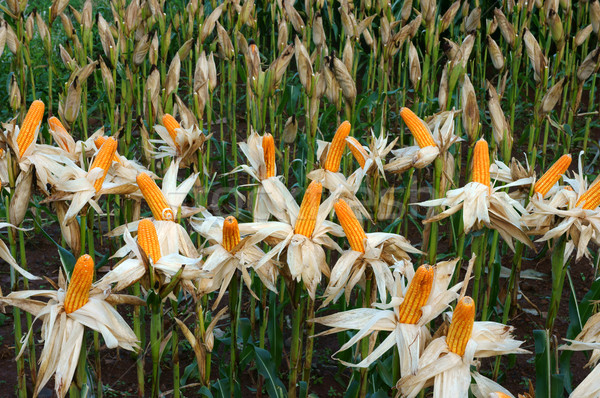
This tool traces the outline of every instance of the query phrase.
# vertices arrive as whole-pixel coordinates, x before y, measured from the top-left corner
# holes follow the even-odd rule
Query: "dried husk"
[[[515,30],[512,24],[508,20],[504,14],[501,9],[495,8],[494,11],[494,15],[499,27],[503,37],[512,48],[515,44],[516,35]]]
[[[313,27],[312,33],[313,37],[313,42],[317,47],[321,46],[325,44],[325,40],[326,38],[323,26],[322,17],[319,11],[315,14],[312,27]]]
[[[291,60],[294,55],[294,45],[290,44],[283,50],[279,56],[271,65],[269,69],[273,74],[271,82],[271,89],[275,89],[279,84]]]
[[[499,144],[504,140],[505,136],[511,138],[507,121],[500,104],[500,99],[494,86],[490,82],[486,80],[486,84],[488,108],[490,114],[495,142]]]
[[[576,46],[581,46],[589,37],[593,30],[593,26],[590,24],[578,31],[575,37],[574,42]]]
[[[298,34],[302,34],[304,30],[305,25],[300,15],[293,6],[292,0],[284,0],[284,10],[294,29]]]
[[[82,87],[78,77],[75,78],[68,89],[63,109],[65,118],[68,123],[71,124],[75,121],[79,113],[81,102],[81,97]]]
[[[404,22],[408,21],[412,11],[412,0],[404,0],[400,14],[402,22]]]
[[[181,61],[178,52],[173,59],[169,67],[165,83],[165,93],[167,97],[177,90],[179,82],[181,66]]]
[[[295,50],[295,55],[298,74],[300,80],[307,93],[311,93],[311,78],[313,74],[313,70],[311,61],[310,57],[305,47],[300,39],[296,35],[294,48]]]
[[[460,4],[461,4],[460,0],[456,0],[444,14],[441,19],[440,24],[440,32],[442,32],[446,30],[454,20],[460,8]]]
[[[479,29],[481,14],[481,9],[480,7],[476,7],[469,14],[465,23],[465,29],[467,33],[470,33],[478,30]]]
[[[222,56],[226,59],[232,59],[234,55],[234,47],[232,42],[227,32],[217,20],[216,24],[217,30],[217,36],[220,50]]]
[[[222,3],[213,10],[211,14],[207,17],[202,25],[202,30],[201,28],[199,39],[202,44],[206,39],[213,31],[217,22],[221,15],[224,7],[225,7],[226,3]]]
[[[277,47],[278,50],[281,51],[287,46],[288,40],[288,29],[286,21],[282,18],[279,22],[278,26]],[[313,24],[313,36],[315,31]],[[313,39],[314,41],[314,36]]]
[[[562,78],[549,89],[542,99],[542,104],[541,108],[542,114],[546,114],[553,110],[556,105],[562,96],[563,90],[564,78]]]
[[[438,99],[440,111],[446,110],[446,106],[449,92],[448,71],[449,64],[448,62],[444,68],[443,68],[438,95]]]
[[[465,73],[461,90],[462,123],[467,133],[470,142],[474,142],[477,138],[480,114],[475,93],[474,88],[468,76]]]
[[[32,187],[34,172],[34,167],[29,167],[28,170],[20,172],[15,184],[15,191],[10,203],[9,216],[11,224],[18,226],[23,222],[29,203],[32,193]]]
[[[346,41],[342,55],[342,60],[348,71],[352,70],[353,66],[353,49],[350,40],[346,40]]]
[[[529,58],[532,64],[534,71],[534,78],[537,83],[540,83],[544,74],[544,71],[547,65],[547,61],[542,50],[538,42],[528,29],[526,27],[523,38],[527,52]]]
[[[600,1],[596,0],[590,3],[590,21],[592,25],[594,33],[598,34],[599,29],[600,25]]]
[[[501,50],[498,45],[492,37],[489,35],[487,36],[488,44],[488,49],[492,62],[494,66],[497,70],[502,70],[504,66],[504,57]]]
[[[62,235],[73,253],[80,253],[81,249],[81,239],[80,228],[78,222],[72,222],[67,225],[65,223],[65,216],[67,212],[69,206],[66,202],[62,201],[57,201],[52,203],[56,213],[59,223],[61,230]]]
[[[351,103],[355,100],[357,93],[356,86],[354,80],[350,74],[345,64],[339,59],[334,56],[331,56],[329,66],[333,73],[342,91],[342,94],[347,102]]]
[[[409,77],[411,81],[412,85],[415,90],[417,89],[421,78],[421,68],[418,53],[412,41],[409,44]]]
[[[385,192],[382,196],[379,204],[377,216],[377,220],[388,220],[392,218],[392,214],[394,209],[395,201],[395,188],[391,185]]]
[[[290,145],[294,143],[296,139],[298,130],[298,123],[294,114],[287,119],[284,127],[283,136],[283,142],[288,145]]]
[[[69,0],[54,0],[50,9],[50,23],[51,23],[65,10],[69,3]]]
[[[586,80],[594,73],[598,70],[599,63],[600,59],[600,47],[598,47],[591,52],[590,52],[579,67],[577,71],[577,76],[578,80],[582,82]]]

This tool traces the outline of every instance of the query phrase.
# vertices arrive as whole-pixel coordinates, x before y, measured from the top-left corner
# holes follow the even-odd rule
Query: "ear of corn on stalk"
[[[139,245],[147,256],[152,259],[153,263],[155,263],[159,261],[161,257],[161,252],[158,238],[157,234],[156,229],[152,221],[148,219],[142,219],[138,225],[138,231],[137,240]]]
[[[334,209],[351,247],[355,251],[364,253],[365,251],[364,240],[367,238],[363,228],[350,207],[343,199],[339,199],[334,205]]]
[[[163,125],[164,125],[172,139],[175,144],[176,148],[179,149],[179,146],[177,142],[176,138],[178,134],[177,129],[181,128],[180,124],[177,121],[172,115],[168,114],[164,114],[162,120]]]
[[[102,145],[106,142],[107,138],[106,136],[99,136],[95,139],[94,143],[97,149],[100,149]],[[113,161],[115,161],[121,163],[121,161],[117,155],[116,151],[113,157]]]
[[[322,184],[316,181],[312,181],[307,188],[300,207],[299,214],[296,221],[294,231],[296,234],[300,234],[310,238],[314,231],[316,225],[316,221],[322,193]]]
[[[276,173],[275,160],[275,148],[274,139],[272,135],[267,132],[263,137],[262,141],[262,145],[264,157],[264,160],[266,168],[266,178],[274,177]]]
[[[89,169],[92,170],[97,167],[102,168],[104,171],[102,176],[96,179],[94,183],[94,187],[97,193],[100,190],[105,179],[116,152],[117,146],[117,142],[114,138],[110,137],[105,142],[100,148],[94,160]]]
[[[33,143],[35,136],[35,131],[39,126],[43,117],[45,107],[43,102],[39,100],[35,100],[31,105],[26,115],[16,140],[19,151],[19,156],[22,157],[27,148]]]
[[[403,301],[399,307],[399,322],[409,324],[416,324],[421,317],[422,313],[421,308],[426,304],[432,289],[434,274],[434,268],[428,264],[424,264],[417,269],[408,289]]]
[[[164,195],[157,185],[147,173],[139,173],[136,180],[139,187],[152,212],[153,216],[156,220],[169,221],[174,220],[174,215],[172,210],[168,204]]]
[[[88,302],[90,288],[93,280],[94,268],[94,262],[90,255],[85,254],[79,258],[75,265],[67,291],[64,303],[64,309],[67,314],[74,312],[83,306]]]
[[[591,186],[579,199],[576,204],[576,206],[583,204],[582,208],[584,209],[591,210],[596,209],[600,204],[600,180]]]
[[[400,114],[402,118],[406,124],[414,138],[420,148],[424,148],[430,146],[437,146],[432,136],[424,122],[416,115],[413,111],[406,107],[401,109]]]
[[[224,221],[223,226],[222,237],[223,247],[227,250],[231,252],[237,245],[240,241],[240,233],[238,223],[236,218],[232,216],[228,216]]]
[[[465,352],[466,346],[471,337],[473,328],[475,313],[475,304],[471,297],[465,296],[459,300],[453,312],[452,321],[447,334],[446,341],[450,351],[462,356]]]
[[[490,169],[489,151],[487,142],[483,139],[479,139],[475,145],[474,150],[473,156],[472,179],[473,182],[478,182],[487,186],[490,187],[490,176],[489,167]]]
[[[360,142],[353,137],[347,137],[348,146],[352,154],[359,164],[361,168],[364,168],[368,155],[366,151],[360,143]]]
[[[324,168],[325,169],[332,172],[338,172],[340,167],[341,158],[346,144],[346,139],[348,136],[350,131],[351,125],[348,121],[344,121],[338,128],[333,139],[328,151],[327,156],[325,163]]]
[[[572,161],[571,155],[567,154],[560,157],[536,183],[534,187],[534,192],[542,194],[540,195],[545,196],[552,186],[559,180],[561,176],[568,168]]]

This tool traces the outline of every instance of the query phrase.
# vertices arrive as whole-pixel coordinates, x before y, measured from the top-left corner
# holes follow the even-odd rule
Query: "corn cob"
[[[94,183],[94,187],[96,192],[100,190],[105,179],[111,164],[117,148],[117,142],[114,138],[110,137],[106,141],[101,147],[96,155],[94,160],[89,169],[92,170],[97,167],[102,168],[104,171],[102,176],[96,179]]]
[[[230,216],[224,220],[222,234],[223,232],[222,240],[223,246],[226,250],[231,252],[237,245],[240,241],[240,233],[238,223],[236,217]]]
[[[489,398],[510,398],[509,396],[504,393],[500,392],[494,392],[490,394]]]
[[[478,182],[487,186],[490,187],[490,174],[489,170],[490,168],[489,153],[488,144],[484,139],[480,139],[475,145],[473,154],[472,177],[472,182]]]
[[[459,300],[453,312],[452,321],[447,334],[446,341],[450,351],[462,356],[465,352],[466,346],[471,337],[474,322],[475,312],[475,304],[471,297],[466,296]]]
[[[74,312],[86,304],[89,299],[89,295],[94,273],[94,262],[90,255],[85,254],[78,259],[75,266],[68,286],[64,304],[64,309],[67,314]]]
[[[139,173],[136,180],[139,187],[152,212],[153,216],[156,220],[169,221],[174,220],[174,215],[172,210],[168,204],[164,195],[157,185],[147,173]]]
[[[181,128],[180,124],[177,121],[172,115],[168,114],[164,114],[162,120],[163,125],[164,125],[172,139],[175,144],[176,147],[179,151],[179,146],[177,142],[176,138],[178,134],[177,129]]]
[[[69,134],[58,118],[53,116],[48,119],[48,123],[51,130],[57,133],[58,135],[52,134],[54,138],[57,143],[63,150],[68,152],[69,148],[67,142],[65,142],[70,135]]]
[[[422,311],[421,309],[427,302],[433,286],[434,268],[428,264],[424,264],[417,269],[408,289],[403,301],[399,307],[399,322],[407,324],[416,324],[422,316]]]
[[[359,164],[361,168],[364,168],[368,155],[366,151],[360,143],[353,137],[347,137],[348,146],[351,152]]]
[[[363,228],[350,207],[343,199],[340,199],[333,205],[337,216],[353,251],[365,253],[364,240],[367,238]]]
[[[316,181],[312,181],[307,188],[299,212],[295,225],[295,234],[301,234],[309,238],[311,237],[314,231],[322,193],[322,184]]]
[[[153,263],[155,263],[159,261],[161,257],[161,252],[158,238],[157,234],[156,229],[152,221],[148,219],[144,219],[139,222],[138,227],[138,231],[137,240],[139,245],[142,249],[148,258],[151,258]]]
[[[43,102],[39,100],[35,100],[31,105],[26,115],[16,140],[19,151],[19,156],[22,157],[27,148],[33,143],[35,136],[35,132],[38,128],[43,117],[45,107]]]
[[[264,160],[266,168],[266,178],[274,177],[276,173],[275,168],[276,164],[275,163],[275,148],[274,139],[272,135],[267,132],[263,137],[262,141],[262,145],[264,157]]]
[[[420,148],[423,148],[431,146],[437,146],[434,140],[432,135],[426,125],[424,121],[419,118],[413,111],[406,107],[403,107],[400,112],[401,116],[415,140]]]
[[[99,136],[95,139],[94,143],[97,149],[98,149],[106,142],[107,138],[106,136]],[[113,161],[115,161],[119,163],[122,163],[116,151],[115,154],[113,157]]]
[[[351,125],[348,121],[344,121],[338,128],[332,141],[328,151],[324,167],[324,169],[333,172],[338,172],[340,167],[341,159],[346,143],[346,139],[348,136],[350,131]]]
[[[538,193],[542,195],[542,197],[545,196],[550,189],[560,178],[563,173],[567,170],[570,165],[572,159],[570,154],[561,156],[536,183],[534,187],[534,192]]]
[[[596,209],[600,204],[600,180],[591,186],[579,199],[576,204],[576,206],[583,204],[582,208],[584,209],[591,210]]]

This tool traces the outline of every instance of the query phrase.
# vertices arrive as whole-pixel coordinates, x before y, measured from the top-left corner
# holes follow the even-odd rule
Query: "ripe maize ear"
[[[164,195],[157,185],[147,173],[139,173],[136,180],[139,187],[152,212],[153,216],[156,220],[169,221],[174,221],[174,215],[171,208],[168,204]]]
[[[64,304],[64,309],[67,314],[74,312],[86,304],[89,300],[89,295],[94,273],[94,262],[90,255],[85,254],[78,259],[75,266],[68,286]]]
[[[341,159],[346,143],[346,139],[348,136],[350,131],[351,125],[348,121],[344,121],[338,128],[332,141],[328,151],[325,163],[324,168],[325,169],[332,172],[338,172],[340,167]]]
[[[177,121],[172,115],[168,114],[164,114],[162,120],[163,125],[164,125],[172,139],[175,144],[176,147],[179,151],[179,146],[176,139],[178,133],[177,129],[181,128],[180,124]]]
[[[399,308],[399,322],[407,324],[416,324],[422,316],[422,311],[421,309],[427,302],[432,289],[434,277],[434,268],[428,264],[424,264],[417,269],[408,289],[403,301]]]
[[[43,117],[45,106],[43,102],[39,100],[35,100],[30,106],[23,122],[16,140],[19,151],[19,156],[22,157],[27,148],[33,143],[35,136],[35,131],[38,129]]]
[[[354,157],[359,164],[361,168],[364,168],[368,155],[366,151],[360,143],[353,137],[348,137],[347,140],[349,148]]]
[[[161,257],[161,251],[156,229],[152,221],[148,219],[142,219],[138,225],[138,231],[137,240],[139,245],[142,249],[148,258],[151,258],[153,263],[155,263],[159,261]]]
[[[103,175],[97,179],[94,183],[94,187],[97,193],[100,190],[105,179],[116,152],[117,146],[117,142],[114,138],[110,137],[105,142],[100,148],[96,156],[89,169],[92,170],[98,167],[104,170]]]
[[[97,149],[98,149],[106,142],[107,138],[106,136],[99,136],[95,139],[94,143]],[[115,155],[113,157],[113,161],[115,161],[119,163],[121,163],[121,161],[119,158],[117,153],[115,151]]]
[[[600,204],[600,180],[587,189],[588,190],[581,196],[576,204],[576,206],[583,204],[582,208],[584,209],[591,210],[596,209]]]
[[[534,191],[541,194],[543,196],[545,196],[552,186],[556,183],[569,167],[572,159],[570,154],[567,154],[560,157],[543,175],[536,183],[534,187]]]
[[[483,139],[481,139],[475,144],[473,156],[472,175],[472,182],[478,182],[487,186],[490,187],[491,184],[489,168],[490,170],[489,150],[487,142]]]
[[[312,181],[307,188],[300,208],[298,217],[295,224],[295,233],[303,235],[309,238],[311,237],[314,231],[322,193],[322,184],[316,181]]]
[[[437,146],[434,140],[432,135],[426,125],[424,121],[419,118],[413,111],[406,107],[403,107],[400,112],[401,116],[415,140],[420,148],[423,148],[431,146]]]
[[[453,313],[452,321],[447,334],[446,341],[450,351],[462,356],[465,352],[466,346],[471,337],[474,323],[475,313],[475,304],[471,297],[466,296],[458,301]]]
[[[334,205],[334,209],[351,247],[355,251],[364,253],[365,251],[364,240],[367,238],[363,228],[350,207],[343,199],[339,199]]]
[[[264,160],[266,168],[266,178],[274,177],[276,173],[275,153],[275,149],[274,138],[270,133],[267,133],[263,136],[262,143],[263,152],[264,156]]]
[[[240,241],[240,233],[238,223],[236,217],[230,216],[224,220],[222,234],[223,232],[222,240],[223,246],[226,250],[231,252],[237,245]]]

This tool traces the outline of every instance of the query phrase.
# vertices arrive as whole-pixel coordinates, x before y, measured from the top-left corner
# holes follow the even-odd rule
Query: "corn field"
[[[358,397],[511,398],[600,397],[600,280],[600,118],[600,101],[595,88],[600,66],[600,0],[439,1],[269,0],[7,0],[0,3],[0,92],[0,214],[0,395],[22,397]]]

